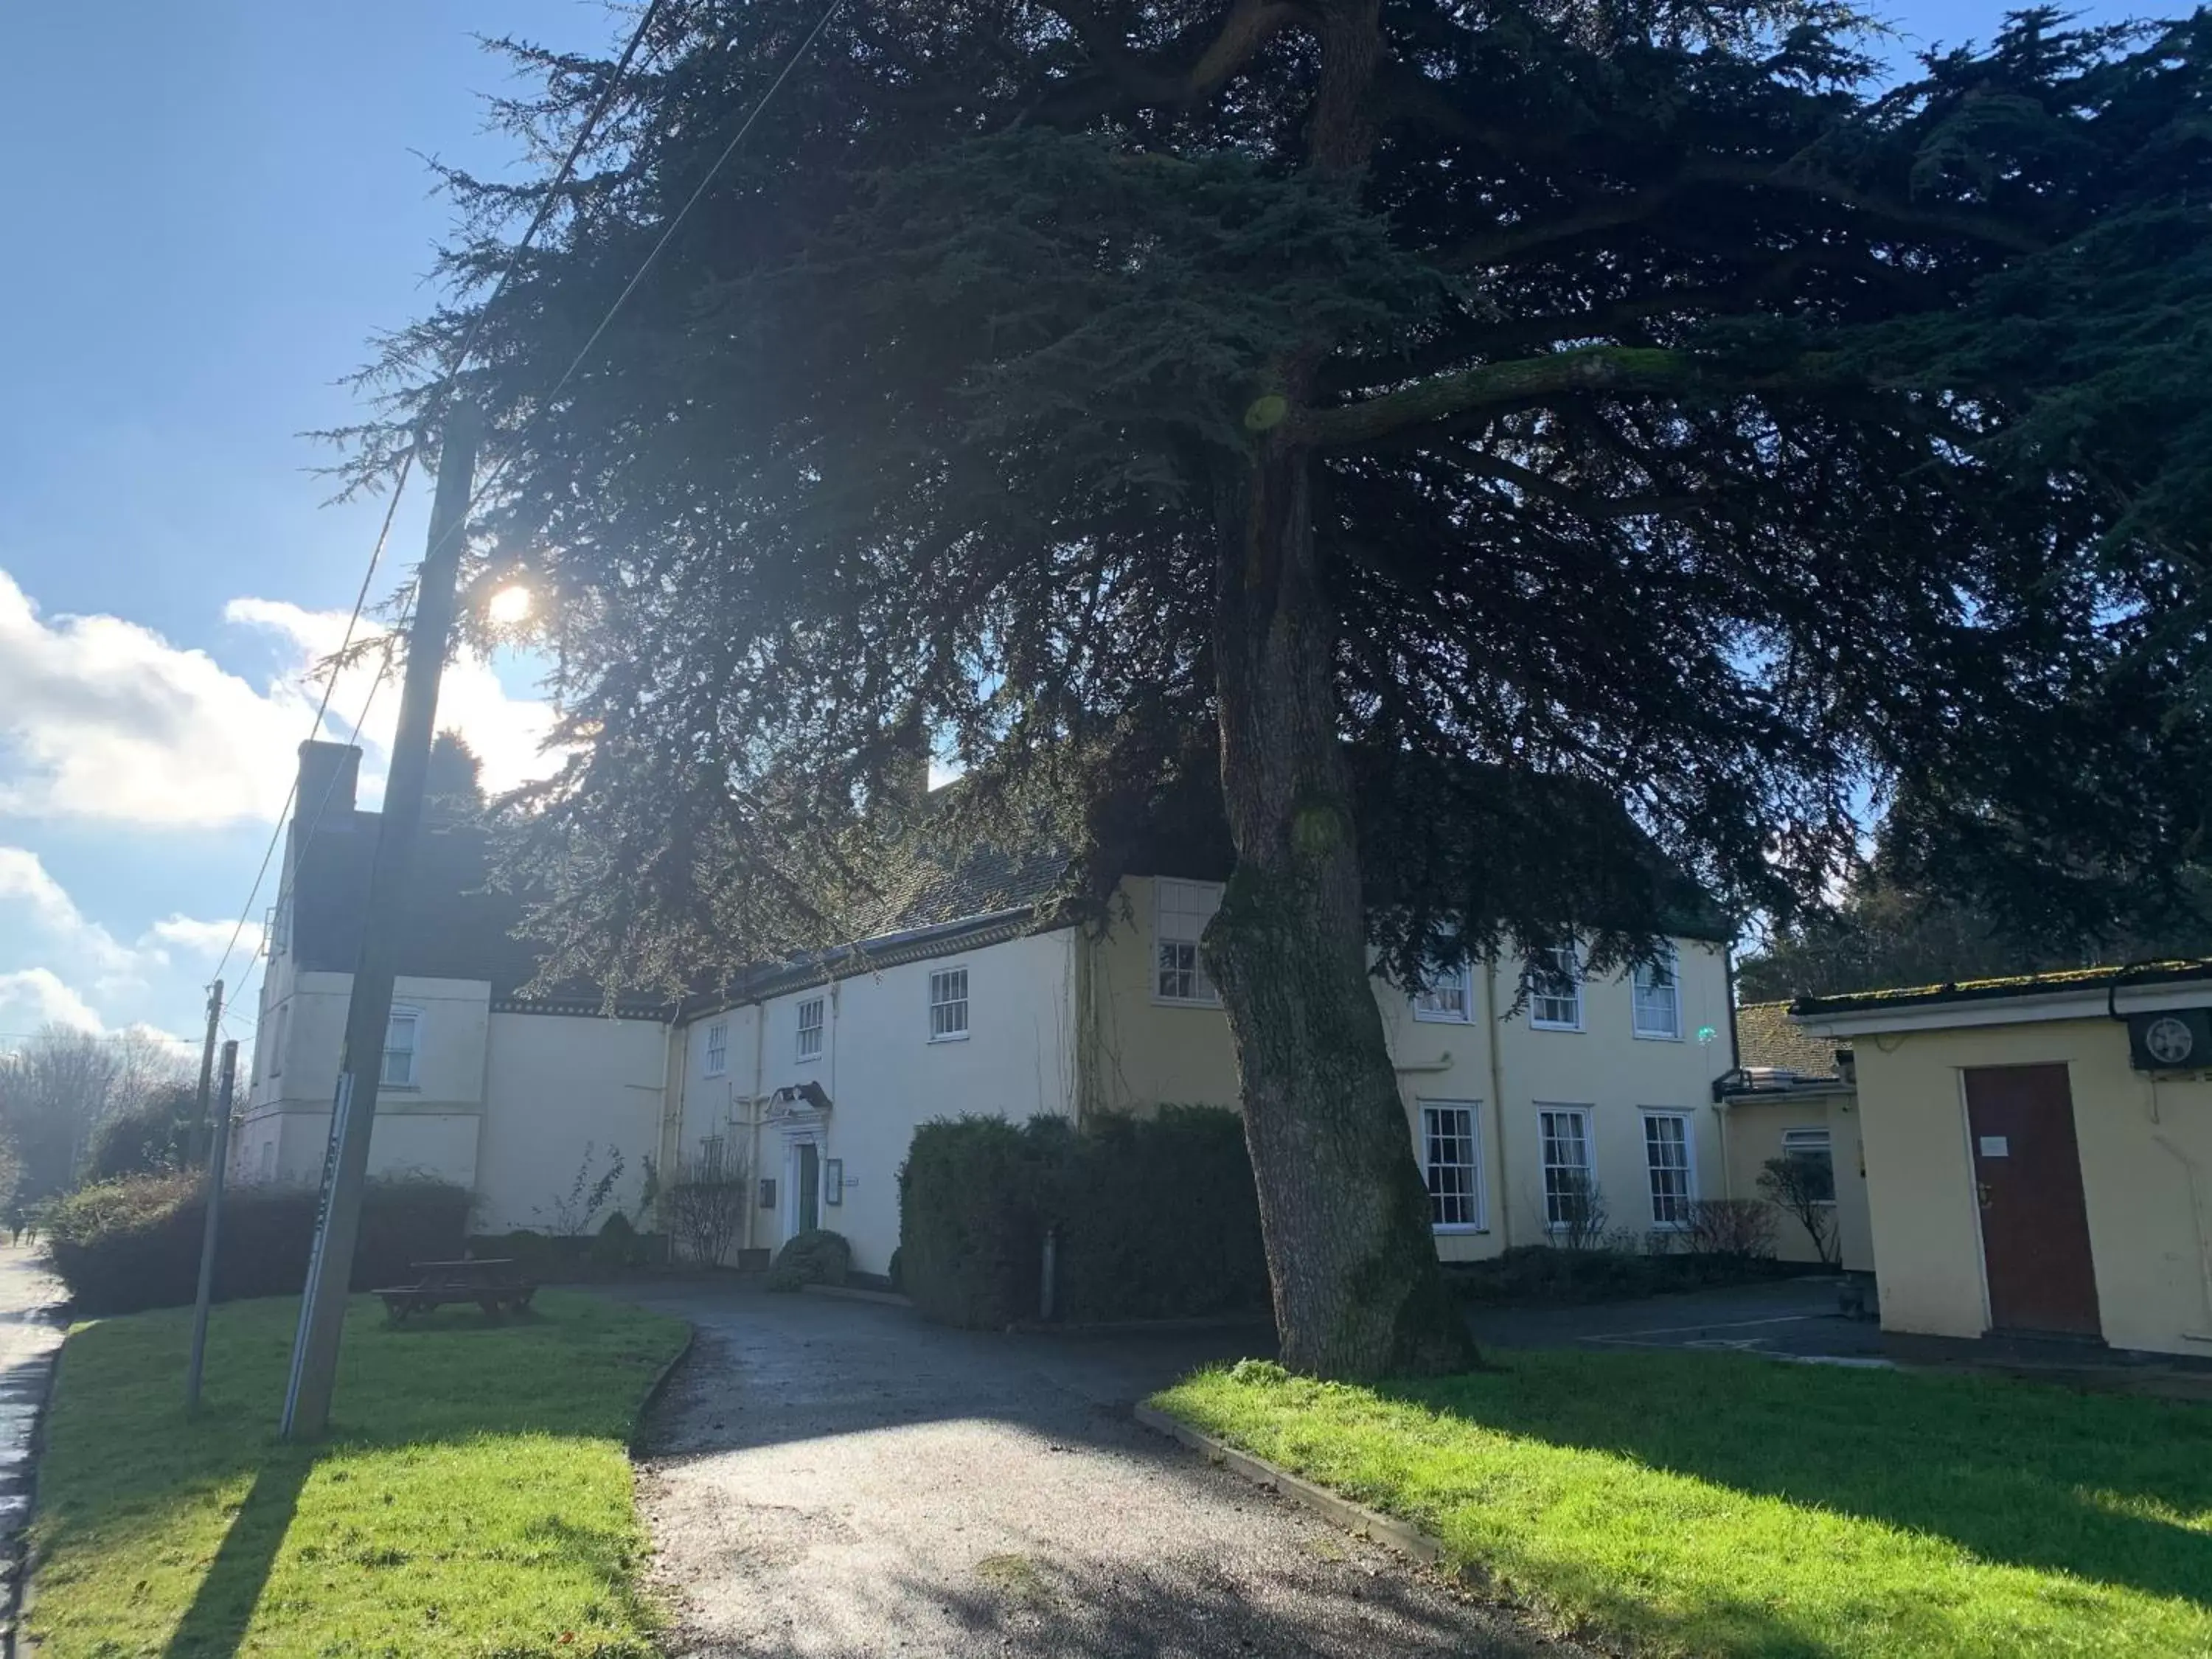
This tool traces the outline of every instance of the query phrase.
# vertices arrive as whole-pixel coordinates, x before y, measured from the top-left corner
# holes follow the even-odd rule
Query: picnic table
[[[379,1289],[374,1292],[384,1301],[390,1319],[401,1322],[415,1312],[427,1312],[448,1304],[476,1303],[489,1317],[498,1318],[504,1311],[523,1311],[530,1304],[537,1285],[520,1277],[512,1259],[471,1258],[459,1261],[410,1262],[418,1281],[414,1285]]]

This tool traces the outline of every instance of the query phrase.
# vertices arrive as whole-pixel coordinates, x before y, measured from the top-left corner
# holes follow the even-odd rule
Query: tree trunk
[[[1368,970],[1366,930],[1348,772],[1340,745],[1333,680],[1334,616],[1319,582],[1310,511],[1309,456],[1295,445],[1262,439],[1250,473],[1226,485],[1218,515],[1215,636],[1223,793],[1238,864],[1205,941],[1206,959],[1231,1021],[1284,1363],[1299,1372],[1346,1378],[1468,1369],[1478,1358],[1464,1320],[1441,1278],[1428,1207]]]

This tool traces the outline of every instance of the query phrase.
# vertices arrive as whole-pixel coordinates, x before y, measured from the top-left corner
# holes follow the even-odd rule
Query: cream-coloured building
[[[2063,973],[1860,995],[1799,999],[1792,1017],[1805,1033],[1852,1048],[1874,1256],[1884,1329],[1922,1336],[1967,1339],[2012,1335],[2100,1342],[2116,1349],[2212,1357],[2212,961]]]
[[[943,1116],[1146,1113],[1164,1103],[1237,1105],[1236,1071],[1228,1025],[1199,959],[1198,939],[1221,896],[1218,884],[1163,874],[1131,875],[1111,897],[1103,925],[1079,924],[1048,907],[1066,866],[1057,856],[973,858],[957,870],[922,869],[877,937],[805,961],[755,970],[732,995],[600,1014],[596,998],[522,999],[532,964],[481,884],[481,842],[430,835],[420,916],[410,916],[371,1152],[374,1171],[437,1175],[474,1188],[479,1231],[546,1225],[586,1154],[623,1157],[627,1174],[613,1201],[631,1207],[648,1157],[667,1175],[709,1158],[744,1162],[756,1194],[740,1248],[767,1250],[815,1224],[846,1234],[859,1272],[884,1273],[898,1242],[897,1173],[919,1123]],[[1679,1227],[1688,1206],[1727,1187],[1716,1078],[1733,1066],[1725,944],[1684,935],[1660,963],[1590,977],[1568,951],[1536,969],[1524,1000],[1522,963],[1473,963],[1413,992],[1373,981],[1401,1086],[1409,1141],[1428,1179],[1439,1254],[1463,1261],[1553,1239],[1597,1196],[1607,1231],[1641,1238]],[[288,844],[248,1104],[233,1145],[239,1180],[314,1181],[324,1160],[374,816],[353,811],[352,751],[313,744],[303,748],[301,799],[332,799],[307,845]]]
[[[1722,1079],[1716,1090],[1723,1110],[1723,1182],[1720,1196],[1771,1202],[1759,1184],[1769,1161],[1792,1157],[1826,1166],[1832,1196],[1818,1215],[1826,1237],[1820,1247],[1801,1218],[1777,1206],[1774,1237],[1779,1259],[1815,1264],[1824,1261],[1855,1273],[1873,1272],[1874,1253],[1850,1049],[1802,1032],[1790,1017],[1788,1003],[1741,1004],[1735,1011],[1738,1069]]]
[[[665,1157],[698,1157],[703,1146],[742,1149],[764,1184],[748,1243],[769,1249],[809,1224],[831,1225],[851,1239],[857,1269],[882,1273],[897,1241],[896,1173],[917,1124],[940,1116],[1146,1113],[1164,1103],[1237,1105],[1235,1061],[1227,1022],[1197,959],[1196,941],[1221,894],[1218,884],[1139,874],[1120,884],[1103,930],[1070,924],[1039,929],[1036,906],[1050,884],[1038,874],[1030,884],[994,891],[981,915],[912,928],[753,986],[741,1000],[688,1013]],[[1571,963],[1516,1011],[1521,969],[1475,963],[1413,994],[1374,981],[1406,1108],[1408,1137],[1427,1176],[1440,1255],[1467,1261],[1555,1238],[1564,1208],[1593,1182],[1612,1228],[1641,1237],[1678,1226],[1688,1203],[1719,1193],[1722,1149],[1711,1084],[1729,1065],[1725,949],[1718,941],[1680,938],[1668,966],[1585,979]]]

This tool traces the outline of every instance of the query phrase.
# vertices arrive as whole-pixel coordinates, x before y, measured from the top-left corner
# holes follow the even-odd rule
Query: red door
[[[2098,1337],[2101,1328],[2068,1072],[2063,1064],[1966,1069],[1964,1078],[1992,1328],[1997,1330]]]

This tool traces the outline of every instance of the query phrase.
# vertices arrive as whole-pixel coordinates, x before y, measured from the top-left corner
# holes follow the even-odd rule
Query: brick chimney
[[[319,828],[350,829],[356,798],[361,749],[349,745],[308,739],[299,745],[299,768],[294,822],[300,826],[314,822],[320,814]]]

